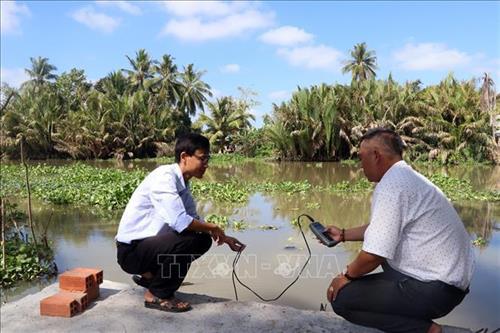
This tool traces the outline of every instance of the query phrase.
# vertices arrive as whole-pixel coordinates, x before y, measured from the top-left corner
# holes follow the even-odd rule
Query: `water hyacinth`
[[[37,198],[55,204],[68,204],[92,206],[108,210],[120,209],[124,208],[135,189],[147,174],[147,170],[141,169],[130,171],[106,168],[99,168],[79,163],[62,166],[50,166],[43,164],[30,167],[30,178],[32,195]],[[226,182],[195,181],[191,182],[191,189],[195,199],[241,205],[246,203],[251,195],[258,192],[263,193],[281,193],[291,196],[298,195],[302,196],[313,191],[325,191],[335,195],[348,196],[368,194],[373,188],[373,184],[364,178],[352,181],[342,181],[325,186],[314,186],[307,180],[295,182],[289,181],[274,182],[265,179],[261,182],[251,182],[232,179]],[[474,190],[469,181],[447,176],[443,174],[433,174],[428,177],[436,185],[453,201],[467,200],[496,202],[500,200],[500,191],[491,190],[481,191]],[[3,165],[1,169],[0,195],[6,197],[26,197],[24,170],[20,165]],[[319,208],[317,203],[308,203],[306,207],[310,209]]]

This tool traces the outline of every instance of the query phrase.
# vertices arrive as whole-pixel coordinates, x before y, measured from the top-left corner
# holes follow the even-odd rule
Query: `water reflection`
[[[244,232],[227,231],[235,235],[248,246],[238,268],[238,273],[253,272],[254,276],[248,276],[244,281],[265,297],[275,297],[294,277],[278,275],[276,269],[286,261],[292,268],[302,263],[306,253],[304,242],[298,229],[290,223],[302,213],[306,213],[325,224],[333,224],[343,228],[348,228],[364,224],[369,219],[370,193],[348,198],[326,192],[311,191],[305,194],[256,193],[251,195],[246,204],[223,204],[211,202],[209,198],[198,198],[198,209],[203,216],[212,213],[229,216],[230,221],[243,220],[250,226]],[[130,277],[122,272],[116,264],[114,239],[121,211],[115,211],[104,214],[93,209],[50,205],[35,201],[34,218],[38,221],[50,221],[49,237],[53,242],[56,252],[56,261],[61,271],[78,266],[100,267],[104,269],[105,278],[119,282],[130,283]],[[477,250],[477,267],[471,288],[471,293],[457,309],[439,322],[478,329],[484,327],[494,328],[499,326],[496,312],[500,307],[500,232],[500,208],[498,204],[478,202],[464,202],[455,205],[472,239],[482,237],[487,243]],[[209,181],[225,181],[232,179],[254,182],[270,181],[274,182],[308,180],[311,184],[324,186],[337,181],[358,179],[364,176],[359,167],[334,163],[282,163],[250,162],[243,165],[212,166],[208,170],[205,178]],[[325,290],[331,279],[353,259],[361,248],[361,243],[348,243],[329,249],[317,243],[305,224],[304,229],[314,257],[304,275],[276,304],[290,305],[298,308],[318,310],[321,302],[325,303]],[[207,293],[222,297],[234,298],[230,274],[208,275],[216,267],[231,267],[235,255],[226,248],[214,246],[204,260],[195,263],[187,279],[192,285],[183,287],[184,292]],[[477,189],[499,188],[500,167],[480,167],[426,168],[426,172],[445,172],[452,176],[471,180]],[[158,161],[123,161],[118,165],[113,161],[95,161],[89,163],[101,167],[118,167],[128,170],[139,167],[151,170],[158,166]],[[10,301],[28,293],[35,292],[51,281],[20,286],[3,294],[3,299]],[[249,291],[239,288],[239,295],[241,300],[257,300]],[[279,228],[275,231],[264,231],[259,229],[259,225],[273,225]]]

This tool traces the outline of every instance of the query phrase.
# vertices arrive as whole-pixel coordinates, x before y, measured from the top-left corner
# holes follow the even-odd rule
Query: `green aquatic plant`
[[[341,160],[340,162],[342,165],[353,166],[357,165],[359,162],[358,160],[352,159],[347,159],[345,160]]]
[[[0,288],[8,288],[13,286],[20,281],[30,281],[40,277],[44,277],[55,274],[57,271],[54,260],[54,253],[46,236],[46,225],[39,225],[42,232],[41,237],[37,238],[42,242],[35,242],[34,234],[29,232],[28,216],[18,208],[17,204],[13,204],[2,198],[0,205],[0,209],[2,217],[2,239],[2,249],[0,253]]]
[[[308,202],[310,203],[306,203],[306,209],[318,209],[322,206],[319,203],[315,202]]]
[[[213,223],[220,227],[221,229],[225,230],[229,224],[229,222],[228,217],[214,214],[210,214],[206,216],[205,219],[208,222]]]
[[[474,246],[479,247],[484,247],[487,243],[487,242],[483,237],[479,237],[472,242]]]
[[[324,187],[324,190],[334,193],[345,194],[356,194],[368,192],[372,190],[373,186],[366,178],[362,178],[354,181],[341,181]]]
[[[208,198],[215,201],[222,202],[238,203],[242,203],[246,202],[250,193],[250,189],[244,184],[233,182],[220,183],[212,182],[197,181],[192,183],[191,190],[194,196],[201,199]]]
[[[298,193],[303,194],[313,189],[313,186],[306,180],[298,182],[287,181],[283,181],[278,183],[273,183],[269,181],[267,182],[251,184],[250,186],[257,191],[262,192],[281,192],[290,195]]]
[[[245,222],[242,220],[232,221],[232,229],[236,231],[241,231],[247,229],[249,225]]]
[[[48,166],[43,164],[30,167],[30,178],[32,195],[39,199],[56,204],[90,205],[110,210],[118,208],[124,208],[135,189],[146,175],[146,170],[136,170],[128,172],[123,170],[98,168],[78,163],[72,165],[60,166]],[[5,196],[24,196],[26,192],[23,186],[23,176],[21,167],[17,165],[4,165],[1,171],[2,181],[0,185],[0,195]]]
[[[135,189],[147,174],[147,170],[139,169],[128,171],[106,168],[99,168],[79,163],[61,166],[50,166],[43,164],[35,165],[30,167],[30,174],[31,192],[33,197],[55,204],[71,204],[83,206],[91,206],[111,211],[124,208]],[[249,198],[254,192],[267,193],[283,193],[291,197],[297,195],[303,196],[312,191],[324,191],[344,196],[364,195],[373,189],[373,185],[368,180],[363,178],[353,181],[343,181],[324,186],[313,186],[306,180],[297,182],[285,181],[274,183],[267,180],[260,182],[248,182],[240,180],[233,180],[225,182],[212,182],[201,180],[196,180],[191,183],[191,190],[196,200],[241,204],[247,203]],[[466,200],[500,202],[500,191],[489,190],[481,191],[474,190],[469,181],[440,174],[433,174],[428,177],[436,185],[453,201]],[[4,197],[23,197],[27,195],[24,183],[24,175],[22,167],[18,165],[6,164],[0,170],[0,195]],[[310,209],[319,208],[317,203],[308,203],[305,208]]]
[[[299,219],[297,218],[293,219],[290,221],[290,224],[294,227],[298,227],[299,225]]]
[[[10,287],[21,281],[30,281],[43,276],[54,274],[56,271],[52,249],[41,246],[36,246],[31,242],[25,242],[17,238],[6,240],[6,255],[5,259],[6,265],[5,269],[0,268],[0,288],[6,288]],[[0,262],[4,260],[0,251]]]
[[[500,191],[496,190],[484,191],[480,191],[474,190],[472,184],[468,180],[452,177],[442,174],[433,174],[428,177],[430,181],[440,188],[446,195],[450,200],[454,201],[469,200],[488,201],[493,202],[500,201]]]

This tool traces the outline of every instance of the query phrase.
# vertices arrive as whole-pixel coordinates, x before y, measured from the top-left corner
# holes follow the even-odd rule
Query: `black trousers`
[[[212,243],[211,237],[206,233],[201,233],[185,230],[181,234],[172,229],[165,233],[140,240],[134,241],[130,244],[117,242],[117,259],[118,263],[123,270],[130,274],[142,274],[150,271],[153,275],[149,289],[152,294],[160,298],[169,298],[178,290],[187,274],[191,263],[208,251]]]
[[[423,282],[401,273],[391,268],[388,263],[382,265],[384,272],[365,276],[349,283],[341,289],[332,304],[334,312],[351,322],[359,325],[371,327],[387,332],[427,332],[432,324],[432,320],[446,315],[461,302],[469,291],[465,291],[440,281]]]

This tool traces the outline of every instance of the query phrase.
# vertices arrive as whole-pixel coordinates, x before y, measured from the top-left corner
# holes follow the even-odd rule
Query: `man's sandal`
[[[186,307],[181,307],[180,304],[182,301],[174,297],[173,297],[169,299],[161,299],[155,296],[152,301],[145,301],[144,303],[146,308],[156,309],[159,310],[169,312],[184,312],[188,311],[192,309],[191,305],[188,304]]]

